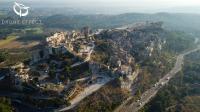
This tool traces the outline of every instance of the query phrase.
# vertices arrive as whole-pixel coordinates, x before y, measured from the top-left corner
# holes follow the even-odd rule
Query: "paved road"
[[[184,65],[183,61],[184,63],[184,56],[196,51],[200,50],[200,47],[197,48],[192,50],[191,50],[181,54],[178,56],[175,64],[172,70],[168,73],[161,79],[156,83],[154,87],[151,88],[143,93],[140,100],[136,102],[134,102],[128,105],[126,105],[129,100],[130,102],[130,100],[132,97],[129,98],[116,109],[115,112],[136,112],[140,109],[147,103],[151,100],[150,99],[156,95],[159,89],[161,89],[164,85],[168,83],[171,78],[176,75],[176,73],[180,71],[182,68],[183,63]]]

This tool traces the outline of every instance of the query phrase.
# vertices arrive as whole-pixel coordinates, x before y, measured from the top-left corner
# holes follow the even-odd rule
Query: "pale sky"
[[[200,5],[200,1],[198,0],[61,0],[59,1],[63,1],[67,3],[82,3],[80,4],[85,3],[83,4],[87,3],[85,4],[90,3],[96,3],[94,4],[99,3],[103,4],[108,3],[112,3],[114,5],[118,5],[118,6],[122,5],[131,6],[135,4],[140,5],[148,5],[146,4],[151,5],[168,5],[181,6],[179,5],[183,6],[192,5],[198,5],[196,4]]]
[[[94,10],[98,9],[102,10],[104,9],[123,10],[135,12],[156,11],[161,11],[167,9],[174,10],[174,8],[179,8],[186,7],[187,10],[191,8],[195,7],[195,10],[192,11],[196,11],[197,6],[200,10],[200,0],[8,0],[11,2],[17,1],[22,3],[27,2],[31,4],[35,4],[47,6],[67,7],[78,8],[82,8]],[[3,1],[9,1],[7,0],[0,0],[0,2]]]
[[[136,10],[148,10],[163,9],[177,7],[189,7],[196,6],[194,7],[200,6],[200,0],[62,0],[66,5],[71,4],[73,6],[77,6],[84,7],[82,6],[89,7],[104,7],[121,8],[126,8]]]
[[[113,6],[128,6],[126,7],[139,6],[155,7],[170,6],[200,6],[200,0],[8,0],[11,1],[28,2],[36,2],[49,3],[51,2],[55,4],[73,5],[79,5],[96,6],[110,5]],[[7,0],[0,0],[3,1],[9,1]]]
[[[21,1],[42,1],[47,3],[48,2],[52,2],[56,4],[64,3],[66,5],[79,5],[96,6],[104,6],[102,5],[108,6],[106,5],[113,6],[125,6],[129,7],[136,6],[143,6],[152,7],[152,8],[156,6],[156,7],[177,6],[200,6],[200,0],[18,0]]]

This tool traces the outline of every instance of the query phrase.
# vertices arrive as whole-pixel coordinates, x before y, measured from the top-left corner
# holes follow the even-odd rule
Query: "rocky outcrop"
[[[166,39],[162,36],[165,32],[162,28],[162,22],[158,22],[154,23],[147,22],[145,23],[141,23],[133,27],[125,28],[118,28],[114,29],[104,30],[97,34],[96,34],[95,38],[98,45],[98,41],[100,42],[95,51],[97,56],[103,54],[101,57],[105,58],[102,60],[108,60],[104,62],[101,62],[107,65],[120,76],[121,86],[123,88],[130,89],[133,82],[139,73],[139,68],[136,67],[136,65],[142,62],[155,56],[159,56],[160,54],[159,53],[162,49],[163,45],[166,43]]]
[[[154,50],[158,47],[161,49],[164,42],[164,39],[161,37],[164,32],[164,31],[161,26],[161,25],[160,21],[159,23],[148,23],[141,25],[137,27],[120,29],[105,30],[95,37],[98,38],[99,38],[109,42],[114,45],[115,45],[116,48],[121,49],[131,54],[132,56],[137,57],[147,57],[152,55]]]

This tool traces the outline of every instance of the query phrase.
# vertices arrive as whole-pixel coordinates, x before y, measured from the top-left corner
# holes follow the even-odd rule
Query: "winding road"
[[[71,105],[67,107],[65,107],[61,109],[57,110],[61,112],[69,110],[75,107],[84,99],[90,95],[98,90],[110,81],[112,80],[111,78],[107,77],[101,77],[103,78],[99,81],[87,87],[78,95],[73,99],[70,101]]]
[[[150,98],[153,98],[162,87],[168,83],[170,79],[176,75],[178,71],[179,72],[182,68],[183,63],[184,65],[184,56],[185,56],[193,52],[195,52],[199,50],[200,50],[200,46],[197,47],[197,48],[186,52],[181,54],[178,56],[175,64],[171,71],[168,73],[155,84],[156,86],[153,87],[144,92],[141,96],[141,99],[138,101],[130,103],[132,104],[127,104],[132,98],[132,96],[130,97],[125,101],[115,110],[113,111],[116,112],[136,112],[138,111],[146,104],[152,99]]]

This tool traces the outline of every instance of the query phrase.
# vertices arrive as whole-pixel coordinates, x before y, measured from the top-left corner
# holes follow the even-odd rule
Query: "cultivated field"
[[[10,36],[5,39],[0,40],[0,49],[11,49],[16,48],[14,49],[19,48],[29,48],[39,44],[39,42],[37,41],[23,42],[17,40],[18,37],[16,36]]]

